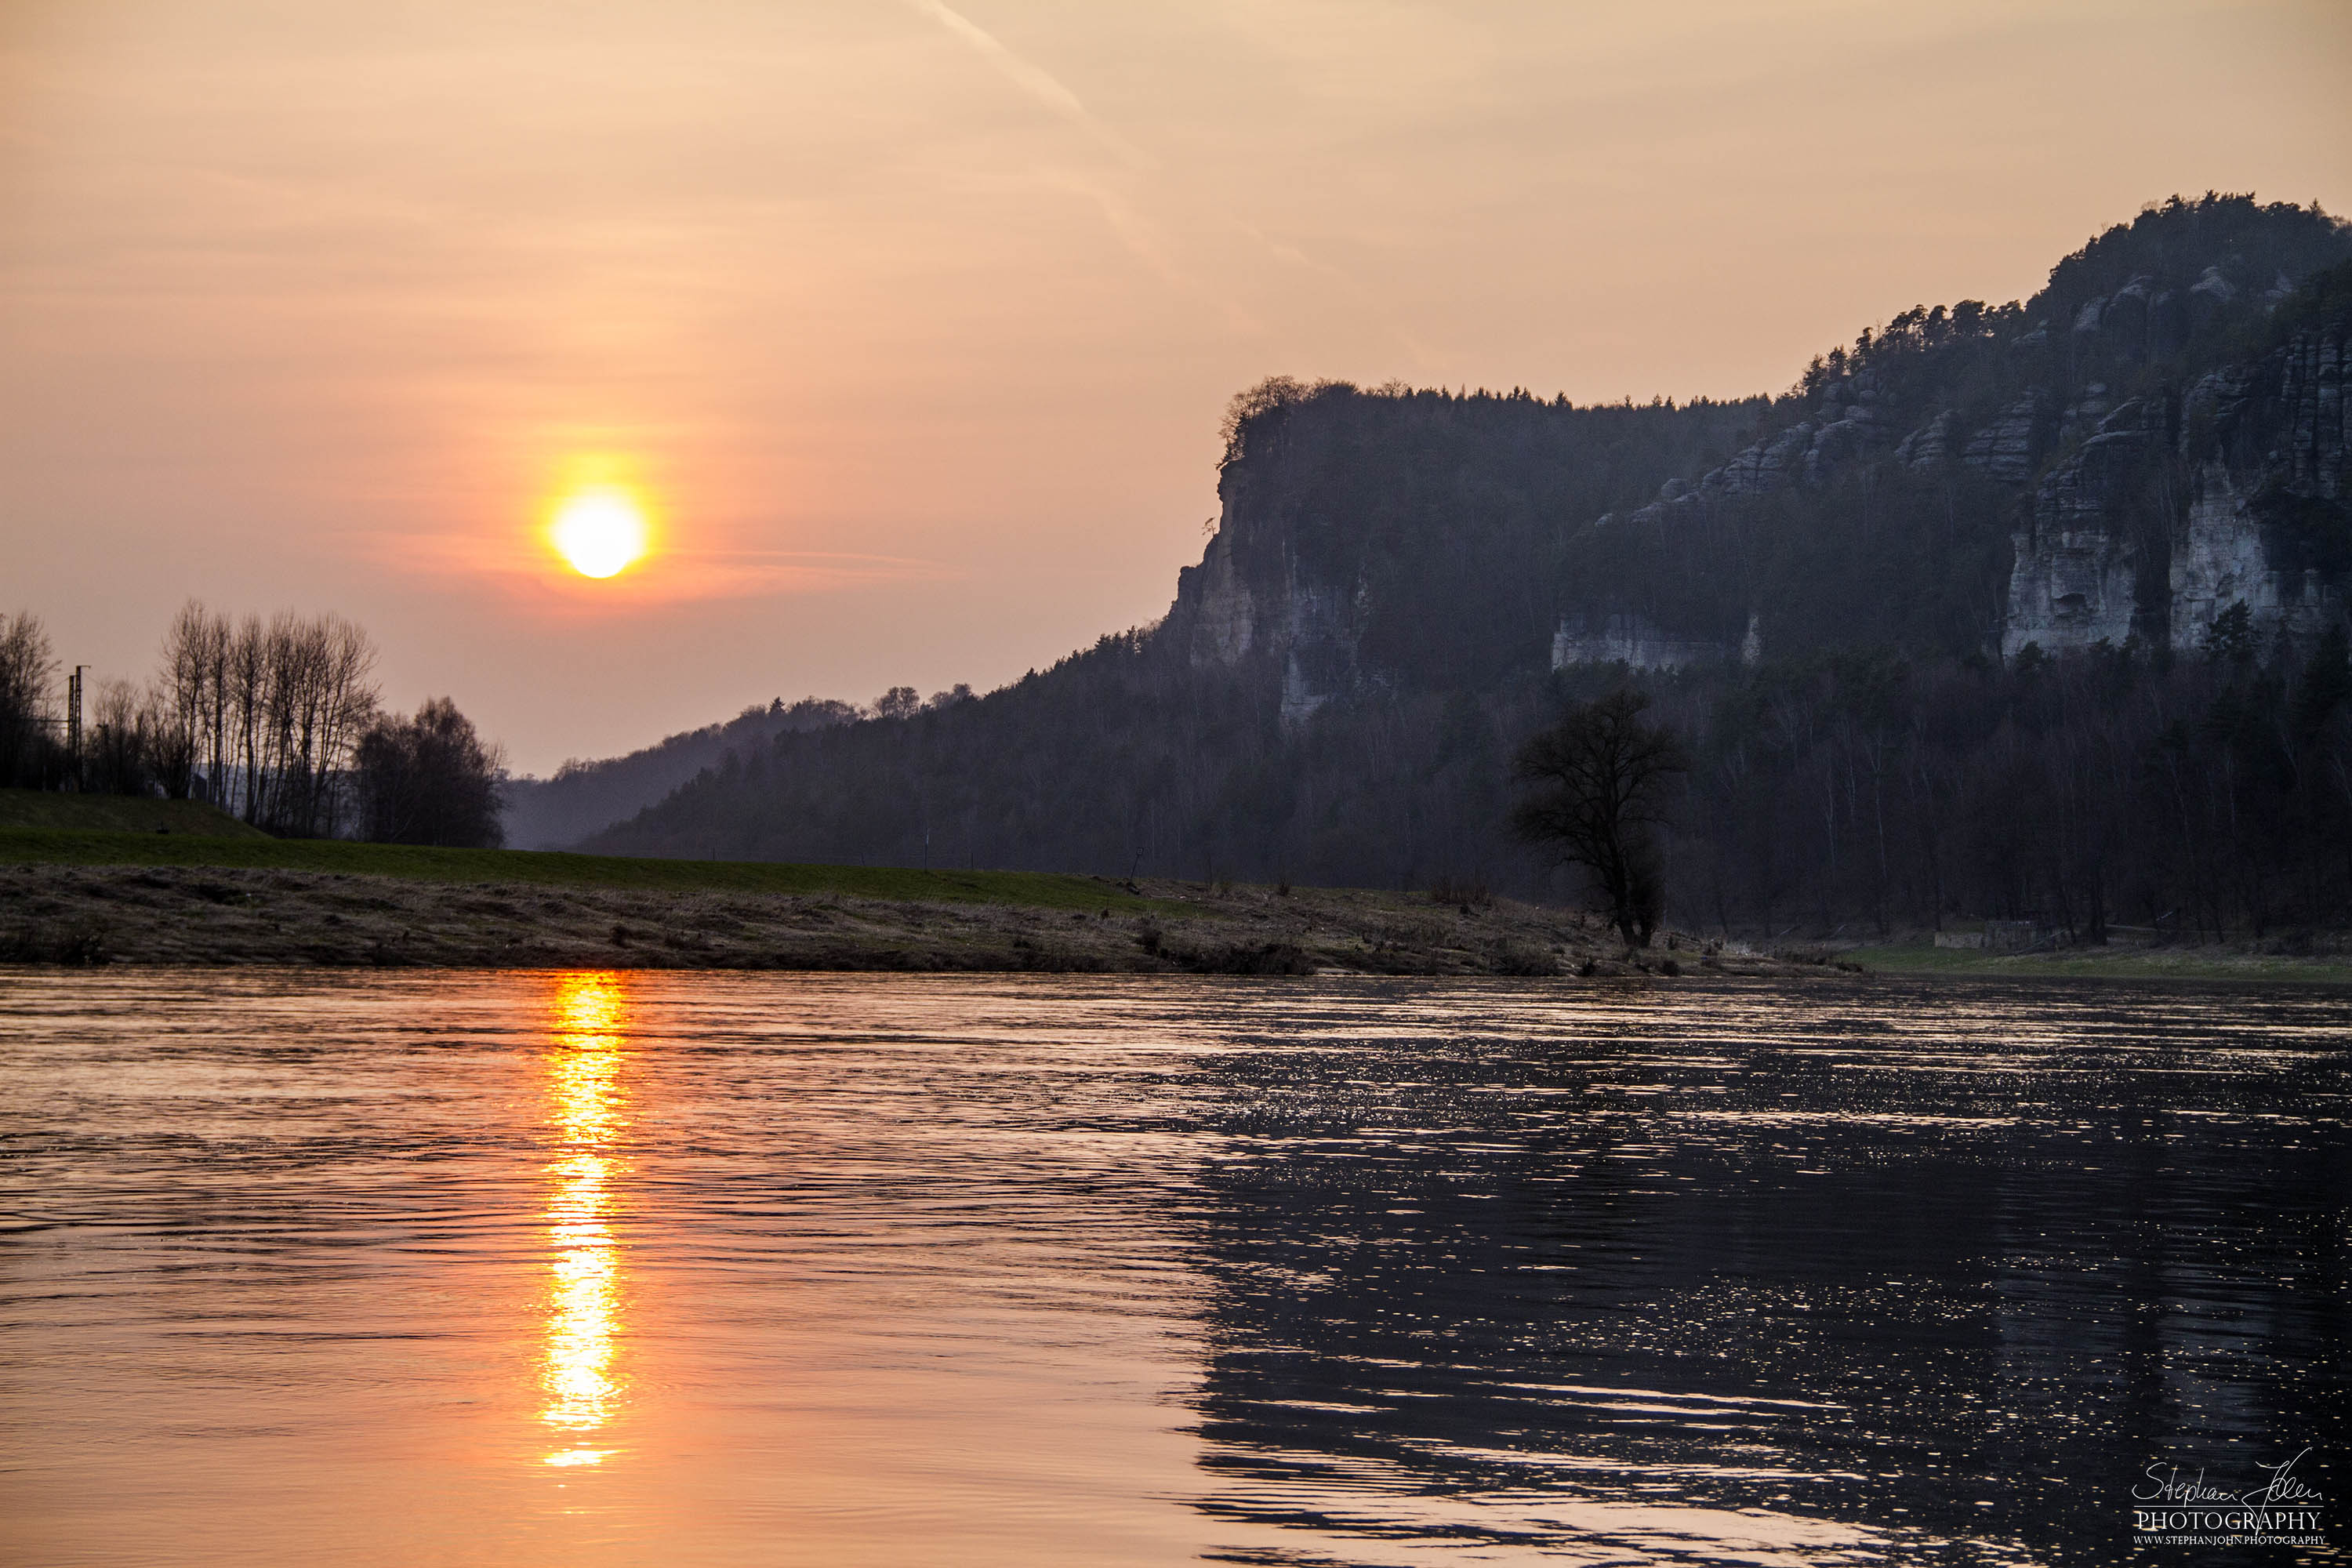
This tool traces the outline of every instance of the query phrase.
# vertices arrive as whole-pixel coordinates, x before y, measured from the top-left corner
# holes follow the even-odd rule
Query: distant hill
[[[1119,634],[979,700],[802,729],[740,748],[587,846],[623,854],[1013,868],[1383,886],[1465,879],[1556,896],[1574,889],[1503,833],[1514,749],[1564,699],[1635,681],[1691,742],[1696,763],[1671,868],[1679,919],[1826,931],[1969,910],[2098,931],[2109,918],[2200,927],[2352,917],[2352,794],[2326,782],[2351,771],[2352,694],[2339,689],[2352,563],[2343,364],[2352,318],[2352,230],[2317,209],[2212,195],[2156,205],[2060,259],[2032,300],[1914,308],[1818,357],[1788,392],[1732,402],[1579,406],[1529,395],[1271,381],[1236,399],[1226,430],[1219,527],[1161,623]]]
[[[732,720],[667,737],[656,744],[621,757],[593,762],[567,761],[550,779],[513,778],[503,784],[503,823],[507,847],[524,849],[564,848],[663,798],[677,787],[729,757],[768,743],[777,735],[851,722],[860,716],[857,709],[845,702],[806,698],[788,706],[779,699],[765,707],[749,707]]]

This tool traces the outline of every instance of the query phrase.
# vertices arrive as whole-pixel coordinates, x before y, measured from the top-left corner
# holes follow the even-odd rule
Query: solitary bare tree
[[[1648,698],[1628,689],[1593,701],[1572,703],[1556,724],[1534,737],[1518,753],[1516,771],[1521,781],[1535,787],[1511,812],[1512,827],[1524,838],[1549,848],[1560,862],[1586,867],[1610,906],[1610,916],[1629,947],[1646,947],[1664,914],[1664,869],[1654,831],[1665,821],[1669,781],[1690,767],[1684,748],[1671,731],[1642,720]]]

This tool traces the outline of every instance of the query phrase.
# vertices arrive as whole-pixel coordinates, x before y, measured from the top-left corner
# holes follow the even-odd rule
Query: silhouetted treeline
[[[289,837],[331,837],[372,833],[401,842],[497,844],[497,755],[446,699],[427,703],[412,721],[382,713],[371,675],[377,655],[365,631],[336,616],[229,618],[191,600],[166,629],[158,672],[144,687],[115,677],[85,683],[79,742],[69,722],[62,670],[44,627],[29,612],[0,618],[0,785],[207,801],[268,832]]]
[[[1485,695],[1402,693],[1326,711],[1286,733],[1274,693],[1241,679],[1195,671],[1147,633],[1124,634],[989,697],[910,715],[784,735],[712,771],[587,847],[648,855],[1026,868],[1418,889],[1450,880],[1555,900],[1587,896],[1574,872],[1550,869],[1507,833],[1513,753],[1570,701],[1642,681],[1693,756],[1665,838],[1668,921],[1745,934],[1864,934],[1980,916],[2037,918],[2084,940],[2121,923],[2180,934],[2260,932],[2352,921],[2352,667],[2340,629],[2310,656],[2255,647],[2229,615],[2204,656],[2179,658],[2137,646],[2058,658],[1910,660],[1886,650],[1645,678],[1600,666],[1508,684]]]
[[[1093,648],[984,698],[919,703],[910,690],[893,690],[862,721],[778,733],[764,746],[731,752],[663,803],[583,844],[651,855],[949,866],[1042,867],[1059,863],[1167,874],[1182,865],[1213,876],[1227,836],[1203,829],[1257,760],[1274,764],[1282,752],[1276,712],[1237,682],[1200,679],[1146,633],[1107,636]]]
[[[2189,936],[2342,924],[2352,918],[2352,668],[2340,626],[2306,657],[2252,647],[2242,606],[2223,616],[2203,658],[2179,658],[2130,646],[2043,660],[2030,651],[2007,669],[1982,659],[1914,666],[1891,654],[1844,653],[1733,679],[1679,681],[1666,706],[1700,742],[1675,849],[1675,914],[1682,921],[1750,930],[1877,932],[1966,915],[2035,919],[2074,939],[2103,940],[2111,922]]]
[[[500,760],[495,748],[484,745],[471,722],[446,698],[426,700],[411,718],[380,717],[362,736],[356,749],[353,784],[361,809],[361,837],[378,842],[450,847],[496,847],[503,843],[498,787]]]

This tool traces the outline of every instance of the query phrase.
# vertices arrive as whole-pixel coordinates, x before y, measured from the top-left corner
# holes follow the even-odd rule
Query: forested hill
[[[1223,522],[1201,567],[1186,572],[1170,629],[1199,661],[1277,660],[1293,716],[1371,683],[1486,689],[1511,672],[1615,658],[1651,668],[1873,645],[1952,658],[2037,641],[2045,652],[2126,639],[2192,647],[2215,609],[2215,571],[2234,568],[2258,620],[2293,613],[2305,566],[2341,571],[2316,541],[2275,536],[2261,559],[2226,531],[2278,521],[2329,460],[2324,405],[2341,376],[2325,327],[2285,307],[2299,282],[2352,255],[2345,225],[2304,208],[2214,197],[2153,209],[2060,261],[2032,301],[1916,308],[1817,359],[1788,394],[1726,407],[1580,410],[1528,400],[1270,382],[1238,405],[1223,475]],[[2268,460],[2281,442],[2305,447],[2308,472]],[[2185,528],[2198,501],[2210,500],[2201,536]],[[2174,616],[2175,589],[2200,602]]]
[[[2347,507],[2342,356],[2352,308],[2352,233],[2317,210],[2212,195],[2152,208],[2060,260],[2032,300],[1917,308],[1820,356],[1787,393],[1727,404],[1578,406],[1532,396],[1271,382],[1237,399],[1228,423],[1219,528],[1167,616],[979,700],[793,734],[738,752],[593,845],[630,853],[988,866],[1409,886],[1449,877],[1537,889],[1548,876],[1502,834],[1511,752],[1565,694],[1643,681],[1699,756],[1674,851],[1677,912],[1733,925],[2014,911],[2259,922],[2287,908],[2334,920],[2351,866],[2280,890],[2348,808],[2324,786],[2346,720],[2329,685],[2342,653],[2352,513]],[[2063,796],[2049,769],[2090,767],[2082,725],[2104,726],[2105,784],[2070,785],[2080,819],[2049,840],[2017,800]],[[2147,784],[2159,763],[2175,770],[2168,808]]]
[[[787,706],[780,698],[766,706],[751,706],[730,721],[669,736],[656,744],[621,757],[592,762],[568,761],[550,778],[505,779],[501,784],[504,841],[509,848],[562,848],[635,812],[730,756],[762,748],[781,733],[812,730],[856,721],[859,710],[845,702],[807,698]]]

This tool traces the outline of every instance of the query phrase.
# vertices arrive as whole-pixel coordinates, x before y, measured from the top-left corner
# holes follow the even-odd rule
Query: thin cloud
[[[908,0],[916,11],[937,23],[967,46],[1025,95],[1084,132],[1137,175],[1157,173],[1158,163],[1091,113],[1074,91],[1050,74],[1013,52],[994,37],[940,0]],[[1057,171],[1049,180],[1092,201],[1116,239],[1171,289],[1223,311],[1231,329],[1250,333],[1261,330],[1258,321],[1234,301],[1220,297],[1179,262],[1159,227],[1133,203],[1098,178],[1075,170]]]
[[[1135,171],[1158,171],[1158,163],[1094,115],[1074,91],[1054,76],[1011,50],[996,37],[940,0],[908,0],[916,11],[941,26],[1033,100],[1079,128]],[[1223,310],[1229,329],[1248,334],[1264,331],[1264,324],[1236,301],[1217,296],[1175,260],[1156,226],[1129,202],[1095,181],[1071,176],[1066,183],[1095,202],[1118,239],[1171,286]],[[1338,283],[1360,308],[1370,311],[1407,353],[1425,365],[1432,359],[1427,348],[1396,321],[1392,312],[1369,288],[1339,268],[1272,238],[1230,212],[1213,208],[1214,216],[1255,242],[1276,261],[1322,274]]]
[[[1087,132],[1092,138],[1131,167],[1141,169],[1156,167],[1155,160],[1091,113],[1073,91],[1049,73],[1012,51],[994,37],[939,0],[908,0],[916,11],[940,24],[1031,99]]]
[[[924,558],[838,552],[709,549],[658,544],[646,561],[610,584],[592,583],[566,570],[535,537],[439,534],[366,541],[361,550],[384,567],[424,578],[492,583],[530,597],[595,595],[600,603],[641,606],[835,590],[888,582],[945,581],[961,574],[947,563]]]

